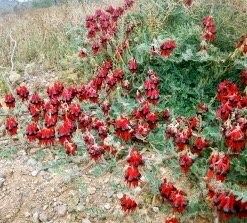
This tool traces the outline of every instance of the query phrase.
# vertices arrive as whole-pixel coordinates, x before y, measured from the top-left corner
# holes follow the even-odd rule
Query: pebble
[[[31,174],[34,178],[35,177],[38,175],[39,171],[35,170],[31,172]]]
[[[38,211],[34,212],[34,214],[32,216],[33,221],[34,223],[38,223],[39,221],[39,212]]]
[[[19,81],[21,77],[20,74],[16,73],[18,72],[12,71],[9,75],[9,81],[12,83],[18,82]]]
[[[114,194],[114,191],[112,189],[111,191],[107,191],[105,194],[105,195],[107,198],[111,198]]]
[[[111,206],[109,203],[106,203],[104,206],[105,209],[108,210],[112,207]]]
[[[155,213],[158,213],[159,212],[159,208],[158,207],[154,207],[152,208]]]
[[[77,205],[76,210],[80,212],[84,210],[85,206],[84,207],[84,203],[81,203],[81,202]]]
[[[2,187],[5,181],[5,179],[4,178],[0,178],[0,189]]]
[[[63,205],[56,206],[55,209],[57,213],[58,216],[61,217],[65,216],[67,212],[67,205],[63,204]]]
[[[117,193],[117,198],[120,199],[123,197],[123,193]]]
[[[90,187],[87,189],[89,194],[92,195],[96,193],[96,188],[94,187]]]
[[[46,213],[42,212],[39,216],[39,220],[42,222],[47,222],[48,221],[48,217]]]
[[[92,222],[88,219],[83,219],[81,223],[90,223]]]

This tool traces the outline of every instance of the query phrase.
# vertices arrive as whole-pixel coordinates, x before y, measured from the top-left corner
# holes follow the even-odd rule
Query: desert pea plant
[[[194,1],[151,1],[147,4],[143,1],[125,0],[122,6],[115,7],[111,6],[104,10],[98,10],[92,15],[87,16],[85,22],[85,42],[79,51],[78,57],[84,72],[94,72],[86,83],[70,85],[58,81],[50,85],[46,90],[46,97],[44,92],[31,91],[24,85],[18,86],[14,92],[7,92],[3,99],[8,110],[4,109],[6,134],[13,136],[23,132],[28,141],[39,145],[44,148],[61,144],[68,155],[76,155],[79,148],[73,140],[74,134],[79,133],[89,157],[97,162],[109,155],[120,162],[124,161],[123,178],[122,183],[127,185],[130,193],[138,187],[142,189],[137,199],[126,192],[118,202],[126,214],[138,212],[142,202],[142,192],[146,190],[153,196],[152,204],[158,202],[160,206],[166,206],[170,212],[165,213],[164,222],[184,222],[193,221],[198,214],[213,222],[247,218],[246,172],[247,162],[246,146],[247,142],[247,97],[246,93],[247,45],[246,33],[232,33],[227,25],[218,27],[216,23],[223,24],[217,13],[222,13],[221,9],[212,10],[212,6],[205,3],[204,9],[198,10],[203,6]],[[152,179],[145,171],[151,168],[157,170]],[[16,112],[18,103],[22,103],[25,107],[24,111]],[[153,159],[145,159],[151,153],[155,154]],[[228,39],[221,33],[229,31]],[[230,46],[226,49],[222,42],[227,42]],[[169,176],[162,168],[168,168],[170,172]],[[183,179],[184,184],[179,184],[178,179]]]

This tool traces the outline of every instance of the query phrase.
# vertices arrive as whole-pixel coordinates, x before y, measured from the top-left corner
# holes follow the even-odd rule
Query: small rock
[[[123,197],[123,193],[117,193],[117,198],[120,199]]]
[[[5,179],[4,178],[0,178],[0,189],[2,187],[5,181]]]
[[[106,203],[104,206],[105,209],[108,210],[112,207],[111,206],[109,203]]]
[[[27,164],[30,166],[36,166],[37,162],[35,159],[31,158],[27,161]]]
[[[90,223],[92,222],[88,219],[83,219],[81,223]]]
[[[39,220],[42,222],[47,222],[48,221],[48,217],[46,213],[42,212],[39,216]]]
[[[39,212],[37,211],[33,213],[35,214],[32,215],[32,219],[34,223],[39,223]]]
[[[9,81],[12,83],[18,82],[19,81],[21,77],[20,74],[19,74],[16,72],[12,71],[9,75]]]
[[[152,208],[155,213],[158,213],[159,212],[159,208],[158,207],[154,207]]]
[[[81,202],[77,205],[76,210],[80,212],[84,210],[85,206],[84,203]]]
[[[30,217],[30,213],[29,212],[25,212],[25,214],[24,214],[26,218],[29,218]]]
[[[39,171],[35,170],[31,172],[31,174],[34,178],[35,177],[38,175]]]
[[[88,189],[88,193],[91,195],[95,194],[96,192],[96,188],[94,187],[89,187]]]
[[[110,198],[114,195],[114,191],[112,189],[111,191],[107,191],[105,194],[106,197]]]
[[[67,211],[67,205],[63,205],[65,204],[57,206],[56,205],[55,209],[57,213],[58,216],[62,217],[66,215]]]

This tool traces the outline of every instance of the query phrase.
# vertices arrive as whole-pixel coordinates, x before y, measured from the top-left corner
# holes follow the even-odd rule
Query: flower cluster
[[[222,127],[227,147],[234,153],[239,153],[245,148],[247,141],[246,128],[247,130],[247,121],[246,116],[243,114],[247,107],[247,96],[241,93],[238,88],[237,85],[227,80],[225,80],[219,84],[217,92],[217,98],[220,102],[220,106],[217,111],[217,115],[219,119],[223,122]]]
[[[179,117],[169,124],[166,129],[166,137],[172,139],[178,151],[179,155],[179,163],[183,172],[187,173],[194,161],[209,145],[209,141],[200,135],[200,125],[201,125],[200,121],[198,117],[195,116],[188,119],[183,117]]]
[[[164,223],[179,223],[180,221],[174,216],[170,217],[168,217],[165,221]]]
[[[203,21],[202,22],[204,30],[203,31],[203,39],[206,41],[211,42],[215,40],[216,38],[216,25],[213,17],[211,16],[206,16],[207,17],[203,18]]]
[[[165,57],[169,57],[175,49],[176,47],[176,42],[173,40],[167,40],[163,42],[160,47],[159,51],[161,56]]]
[[[134,187],[138,186],[141,177],[141,173],[139,171],[138,167],[144,164],[144,162],[141,154],[137,150],[133,148],[130,152],[129,156],[127,159],[127,161],[129,165],[127,168],[125,172],[125,180],[130,187]]]
[[[149,70],[148,73],[148,78],[145,80],[144,85],[145,92],[147,100],[151,103],[156,104],[158,102],[160,95],[158,85],[159,87],[159,78],[156,73],[152,70]]]
[[[135,200],[126,195],[122,195],[124,196],[120,199],[120,203],[123,210],[124,211],[128,213],[132,212],[137,208],[137,204]]]
[[[245,218],[247,217],[247,201],[240,198],[233,193],[235,192],[228,191],[218,187],[214,185],[208,185],[209,195],[208,193],[209,198],[214,206],[215,206],[219,214],[222,219],[228,219],[232,217]]]
[[[127,10],[128,10],[133,6],[134,2],[133,0],[125,0],[125,2],[124,6],[114,8],[113,6],[109,6],[107,9],[103,10],[99,9],[100,10],[96,10],[94,14],[86,17],[86,23],[85,25],[87,29],[87,38],[91,41],[91,45],[93,54],[97,54],[103,49],[116,33],[117,29],[117,24],[119,20]],[[79,53],[79,56],[83,58],[84,57],[86,56],[86,51],[85,53],[82,49]]]
[[[214,152],[211,155],[209,162],[209,169],[207,173],[207,179],[211,180],[212,179],[223,181],[228,173],[230,169],[230,158],[226,155],[224,153]]]
[[[163,199],[164,199],[168,200],[175,210],[179,212],[183,212],[188,204],[185,192],[182,191],[177,189],[171,182],[169,182],[165,179],[164,179],[159,188],[160,193]]]

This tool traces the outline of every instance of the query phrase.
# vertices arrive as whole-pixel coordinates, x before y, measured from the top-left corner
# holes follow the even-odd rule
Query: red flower
[[[169,109],[165,109],[163,112],[163,117],[164,121],[168,121],[170,117],[170,113]]]
[[[240,75],[241,76],[241,80],[243,84],[247,85],[247,69],[246,69],[242,71]]]
[[[52,99],[49,101],[45,102],[44,107],[43,105],[44,111],[47,113],[51,113],[49,114],[54,115],[56,114],[57,116],[59,108],[58,107],[59,103],[56,99]]]
[[[112,146],[104,145],[103,146],[104,152],[106,152],[114,156],[116,155],[117,151],[117,149]]]
[[[176,47],[176,42],[173,40],[168,40],[164,42],[160,47],[160,52],[161,56],[165,57],[169,57]]]
[[[117,79],[118,81],[122,80],[124,76],[124,71],[120,68],[118,68],[112,71],[113,75],[113,77]]]
[[[179,159],[179,163],[181,168],[184,173],[186,173],[190,170],[189,169],[192,165],[194,161],[193,160],[188,154],[183,154],[185,155],[181,155]]]
[[[174,216],[172,217],[170,217],[166,219],[164,223],[179,223],[180,221]]]
[[[136,119],[145,118],[146,118],[146,117],[150,112],[151,108],[150,110],[150,106],[149,102],[146,101],[142,103],[140,107],[136,110],[133,111],[133,115],[134,115]]]
[[[97,132],[98,131],[99,136],[103,139],[105,139],[107,137],[109,129],[108,128],[104,122],[104,125],[102,125],[98,128]]]
[[[72,136],[72,132],[73,133],[75,129],[74,129],[75,127],[73,121],[72,121],[69,119],[65,119],[62,125],[58,128],[57,133],[58,131],[58,137],[61,144],[64,144],[65,141],[70,141]]]
[[[43,105],[43,101],[37,92],[36,92],[32,94],[30,98],[30,103],[34,105],[39,108]]]
[[[65,141],[64,144],[65,150],[68,155],[75,155],[77,150],[77,145],[74,143],[67,141]]]
[[[194,143],[192,151],[195,153],[200,154],[203,150],[209,146],[209,142],[205,139],[201,137],[197,137]]]
[[[133,6],[134,2],[134,0],[125,0],[125,9],[131,8]]]
[[[197,105],[197,112],[201,114],[204,113],[208,112],[208,108],[207,104],[203,103],[201,103]]]
[[[134,187],[138,186],[141,176],[141,175],[137,167],[133,166],[130,166],[126,169],[125,174],[125,180],[130,187]]]
[[[14,108],[15,106],[15,100],[14,96],[10,93],[8,94],[6,94],[5,97],[5,103],[8,108]]]
[[[90,132],[86,131],[83,135],[83,139],[86,145],[87,146],[91,146],[95,144],[95,140],[94,137]]]
[[[84,58],[87,57],[87,53],[82,49],[81,49],[78,54],[78,55],[80,58]]]
[[[150,90],[146,92],[146,95],[149,102],[155,104],[158,102],[160,95],[159,90],[157,89],[152,89],[154,90]]]
[[[18,122],[17,122],[15,117],[8,117],[6,120],[5,127],[6,125],[6,130],[8,131],[9,135],[16,135],[17,133],[18,126]]]
[[[239,100],[240,98],[240,96],[238,88],[235,84],[227,80],[226,80],[222,82],[221,82],[218,87],[217,92],[217,99],[222,103],[230,102],[231,106],[235,106]]]
[[[29,141],[31,142],[37,139],[37,134],[38,136],[39,129],[36,123],[31,123],[27,125],[26,131],[26,135]]]
[[[52,145],[54,144],[55,136],[55,132],[54,128],[45,128],[41,129],[38,133],[38,136],[39,142],[42,146],[42,144],[47,146],[48,145]]]
[[[168,180],[164,179],[159,188],[160,193],[163,199],[164,198],[169,200],[171,195],[173,191],[176,191],[176,189],[174,185],[171,183],[166,181]]]
[[[185,0],[183,1],[186,6],[190,7],[192,5],[193,1],[194,0]]]
[[[194,130],[198,128],[199,128],[200,124],[200,120],[196,117],[191,117],[188,121],[188,125],[190,129]]]
[[[45,126],[48,128],[54,127],[56,125],[57,121],[57,114],[53,115],[49,113],[46,113],[45,116]]]
[[[157,115],[153,112],[149,112],[151,113],[148,113],[146,117],[146,121],[150,124],[156,124],[158,120],[158,119]]]
[[[187,203],[186,194],[182,191],[177,190],[173,184],[166,181],[168,180],[164,179],[163,183],[160,185],[159,190],[162,197],[164,200],[164,198],[168,200],[175,209],[176,210],[180,212],[184,211],[185,207],[186,209]]]
[[[83,113],[79,116],[78,120],[79,124],[79,128],[82,129],[87,129],[85,128],[90,129],[91,127],[92,121],[92,117],[86,114],[87,113]]]
[[[141,140],[145,138],[146,138],[150,131],[150,127],[149,127],[148,123],[141,123],[137,124],[137,125],[134,130],[134,135],[137,139],[141,139]]]
[[[231,129],[226,132],[226,143],[229,148],[234,152],[238,153],[241,152],[242,149],[244,149],[247,142],[247,138],[245,134],[240,127],[241,126],[237,126]]]
[[[209,162],[210,165],[209,166],[210,170],[214,172],[212,173],[209,171],[207,175],[207,176],[209,179],[213,177],[215,177],[211,175],[214,174],[217,180],[223,181],[225,178],[230,169],[230,160],[228,156],[222,153],[214,152],[211,156]]]
[[[216,114],[218,118],[224,121],[226,121],[229,117],[231,114],[233,110],[234,109],[230,106],[229,102],[225,102],[227,103],[223,104],[217,109]]]
[[[236,204],[237,204],[235,196],[233,194],[229,193],[221,192],[223,193],[215,193],[217,194],[213,197],[213,201],[215,205],[216,205],[218,210],[221,211],[228,213],[235,213],[236,211]]]
[[[186,129],[181,132],[178,132],[175,136],[175,140],[176,146],[177,146],[179,150],[183,150],[184,149],[186,145],[188,145],[190,137],[191,137],[191,131],[190,129]]]
[[[98,43],[94,43],[92,46],[92,50],[93,54],[98,54],[100,50],[100,44]]]
[[[128,161],[129,165],[137,167],[140,165],[143,165],[144,163],[143,157],[142,156],[136,149],[132,149],[130,153],[128,158],[127,159],[127,163]]]
[[[186,194],[182,191],[174,191],[171,193],[170,200],[172,205],[175,209],[176,210],[179,212],[183,212],[185,209],[187,205],[187,201],[185,195]]]
[[[124,211],[128,213],[132,212],[137,208],[137,204],[135,200],[132,199],[126,195],[122,195],[124,196],[120,199],[121,206],[123,210]]]
[[[203,39],[210,42],[215,40],[216,36],[216,27],[215,22],[212,16],[206,16],[203,20],[204,31],[203,35]]]
[[[87,150],[90,156],[93,160],[97,160],[100,159],[103,154],[104,150],[103,147],[96,144],[94,144],[89,146],[88,145]]]
[[[52,99],[59,97],[62,93],[64,88],[64,86],[61,82],[57,81],[59,82],[56,82],[52,85],[47,88],[47,92],[48,96]]]
[[[97,103],[98,102],[98,98],[99,96],[97,91],[94,86],[90,85],[92,84],[87,84],[89,85],[85,86],[85,90],[86,98],[87,99],[91,102],[93,103]]]
[[[71,120],[75,120],[78,119],[81,113],[81,108],[79,104],[77,104],[73,103],[69,105],[68,112],[68,116]]]
[[[30,114],[35,121],[38,121],[40,115],[42,110],[41,109],[38,105],[35,105],[30,103],[28,106],[28,109]]]
[[[136,72],[138,68],[138,65],[136,59],[134,58],[130,59],[128,62],[128,66],[129,70],[133,73],[137,73]]]
[[[129,120],[126,118],[120,118],[116,120],[115,121],[115,132],[118,137],[125,141],[129,141],[132,138],[133,132],[132,128],[131,128]]]
[[[19,97],[23,100],[27,100],[29,96],[29,92],[26,86],[20,86],[16,88],[16,92]]]
[[[73,87],[68,87],[70,88],[65,88],[62,93],[61,95],[61,99],[62,101],[68,103],[69,105],[74,98],[76,94],[75,90],[76,91]]]
[[[101,104],[101,108],[104,114],[104,115],[108,115],[111,108],[111,107],[110,103],[106,100]]]

